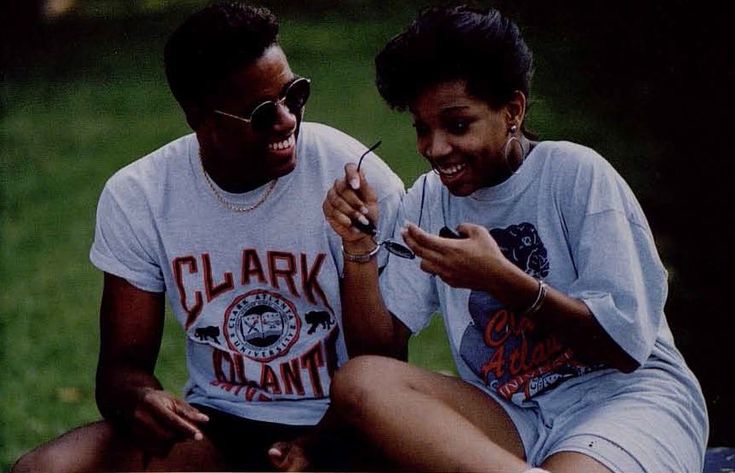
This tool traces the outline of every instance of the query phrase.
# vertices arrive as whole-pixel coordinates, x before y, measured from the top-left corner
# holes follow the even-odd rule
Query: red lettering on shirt
[[[261,363],[261,379],[260,386],[264,389],[274,394],[280,394],[282,393],[279,381],[274,370],[266,363]]]
[[[187,318],[184,329],[188,329],[197,318],[202,310],[203,304],[201,292],[197,291],[194,292],[194,303],[192,307],[187,304],[187,297],[183,277],[183,266],[187,266],[189,274],[194,274],[198,272],[196,259],[192,256],[176,257],[172,263],[172,269],[177,288],[179,295],[181,306],[187,314]]]
[[[324,393],[321,385],[321,381],[318,368],[324,366],[324,355],[323,357],[321,342],[318,342],[301,356],[301,365],[307,369],[312,386],[313,392],[315,397],[324,397]]]
[[[215,285],[213,280],[211,263],[210,258],[208,253],[204,253],[201,255],[203,264],[205,288],[207,297],[207,302],[211,302],[214,298],[223,293],[234,288],[232,272],[224,272],[224,281]]]
[[[491,350],[489,357],[481,367],[480,372],[484,379],[485,383],[489,383],[491,378],[500,380],[510,376],[510,380],[505,382],[498,390],[501,395],[509,397],[520,389],[525,389],[529,381],[547,372],[550,365],[559,367],[550,360],[558,354],[563,349],[557,338],[552,335],[540,340],[533,338],[534,322],[524,316],[520,316],[510,310],[503,308],[492,314],[484,330],[483,339],[485,343]]]
[[[246,359],[238,354],[225,351],[212,347],[213,352],[212,357],[214,377],[210,384],[238,396],[244,389],[244,398],[249,401],[260,400],[260,394],[266,395],[268,401],[272,399],[268,394],[276,395],[283,394],[303,397],[308,394],[316,398],[326,397],[322,384],[324,380],[323,368],[326,364],[327,380],[331,378],[337,366],[337,342],[339,333],[337,329],[333,329],[324,340],[316,343],[300,356],[284,361],[277,366],[266,363],[256,363],[260,367],[260,378],[258,382],[247,378],[245,368]],[[305,389],[303,372],[306,372],[310,390]],[[256,364],[251,362],[251,367]]]
[[[301,269],[302,287],[308,301],[313,304],[317,304],[314,293],[319,297],[323,305],[328,308],[330,312],[334,312],[329,304],[324,292],[320,286],[317,277],[320,271],[326,256],[323,252],[317,255],[311,268],[309,270],[307,259],[307,255],[302,253],[301,256]]]
[[[280,371],[284,386],[285,394],[293,394],[294,390],[299,396],[304,396],[305,394],[301,373],[300,366],[298,358],[295,358],[289,362],[284,362],[280,364]]]
[[[241,285],[247,285],[251,283],[251,276],[256,276],[259,283],[266,283],[266,279],[263,270],[261,262],[255,249],[250,248],[243,250],[242,258]]]
[[[268,257],[268,261],[270,277],[270,282],[271,286],[280,290],[279,279],[283,279],[286,283],[291,294],[296,297],[300,297],[294,282],[294,276],[296,272],[295,256],[290,253],[277,251],[270,251],[267,253]],[[280,261],[285,263],[285,267],[279,267],[279,261]]]
[[[301,297],[296,285],[296,277],[300,280],[302,293],[309,303],[326,307],[330,312],[334,313],[326,294],[320,284],[318,279],[326,259],[326,254],[322,253],[317,254],[310,266],[307,254],[300,254],[299,262],[293,254],[281,251],[267,251],[268,272],[264,270],[262,260],[255,249],[247,248],[243,250],[239,269],[241,286],[253,284],[268,284],[276,290],[287,290],[293,297]],[[187,315],[185,326],[186,330],[197,320],[203,310],[205,293],[207,303],[230,291],[235,289],[233,271],[223,271],[219,277],[214,272],[210,253],[205,252],[200,254],[202,265],[202,272],[198,268],[198,260],[192,255],[177,257],[172,260],[172,270],[182,307]],[[193,282],[185,277],[185,272],[198,275],[199,284],[195,287]]]

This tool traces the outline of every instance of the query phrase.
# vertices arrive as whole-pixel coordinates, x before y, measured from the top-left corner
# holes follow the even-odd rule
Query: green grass
[[[8,77],[2,93],[7,106],[0,118],[2,204],[0,325],[3,335],[0,394],[3,400],[0,427],[0,469],[5,470],[23,452],[79,424],[98,419],[92,390],[98,345],[97,315],[102,275],[88,262],[97,198],[106,179],[118,168],[187,131],[180,111],[167,90],[160,61],[163,33],[124,32],[116,38],[94,38],[82,49],[60,47],[65,56],[38,56],[38,66]],[[390,20],[343,21],[332,18],[282,21],[282,40],[295,72],[313,78],[313,95],[306,118],[339,127],[367,144],[382,139],[380,154],[409,185],[427,167],[416,154],[409,118],[388,110],[373,87],[372,57],[411,15],[404,11]],[[602,116],[590,121],[584,113],[562,115],[553,113],[566,98],[553,77],[542,76],[538,89],[546,93],[536,101],[531,119],[542,136],[575,138],[615,157],[626,154]],[[181,330],[169,314],[157,372],[166,388],[179,392],[186,377]],[[428,329],[411,342],[411,361],[432,370],[453,370],[440,320],[434,320]]]

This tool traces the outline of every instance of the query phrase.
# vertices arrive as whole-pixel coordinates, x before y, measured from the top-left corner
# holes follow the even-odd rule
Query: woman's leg
[[[575,452],[560,452],[550,456],[541,467],[551,472],[578,473],[613,473],[608,468],[589,456]]]
[[[483,392],[459,379],[430,372],[393,359],[371,356],[355,358],[338,370],[332,385],[332,403],[338,414],[348,423],[358,428],[387,458],[403,468],[418,471],[473,471],[519,473],[528,469],[520,437],[510,418],[498,404]]]

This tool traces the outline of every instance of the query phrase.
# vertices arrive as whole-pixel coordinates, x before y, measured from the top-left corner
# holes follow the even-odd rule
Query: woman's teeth
[[[440,174],[448,177],[452,177],[460,172],[467,166],[464,162],[459,164],[453,164],[449,165],[437,166],[437,168]]]
[[[295,144],[295,136],[291,135],[285,140],[273,143],[268,143],[268,149],[272,151],[282,150],[290,148]]]

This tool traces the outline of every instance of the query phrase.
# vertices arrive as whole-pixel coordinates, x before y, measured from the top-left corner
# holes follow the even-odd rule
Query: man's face
[[[209,136],[208,164],[218,167],[221,173],[225,173],[243,185],[260,184],[289,173],[296,167],[296,139],[301,117],[301,110],[291,111],[284,102],[277,105],[273,119],[264,127],[244,122],[226,114],[249,118],[256,107],[266,101],[278,101],[296,78],[290,69],[286,58],[281,48],[274,45],[267,49],[262,56],[253,63],[233,73],[226,82],[223,91],[214,100],[214,107],[205,127]]]

